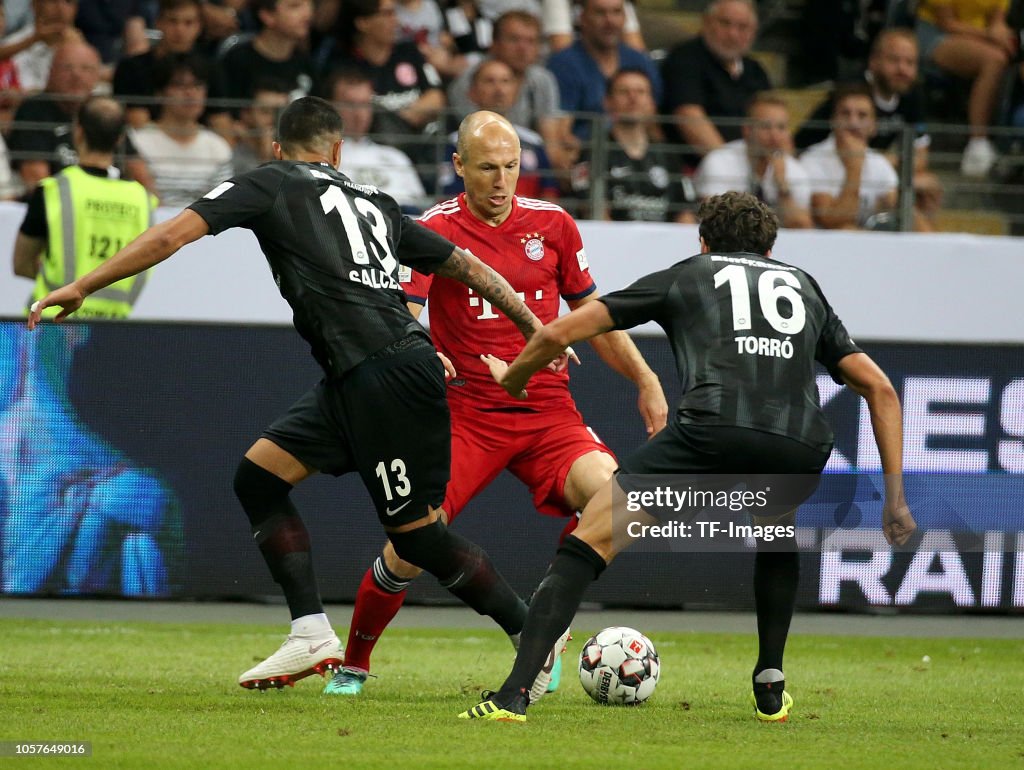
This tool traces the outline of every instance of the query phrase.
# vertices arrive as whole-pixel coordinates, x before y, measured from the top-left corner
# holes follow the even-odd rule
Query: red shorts
[[[563,406],[544,412],[510,411],[483,411],[462,408],[452,404],[451,475],[443,507],[452,521],[468,503],[506,469],[529,488],[535,507],[543,515],[569,517],[577,513],[565,504],[563,493],[566,478],[573,463],[580,457],[594,451],[604,452],[614,458],[614,454],[583,421],[578,411]]]

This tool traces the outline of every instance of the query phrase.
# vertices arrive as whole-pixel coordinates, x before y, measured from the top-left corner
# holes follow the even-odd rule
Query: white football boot
[[[313,637],[296,635],[289,635],[279,649],[272,655],[239,677],[239,684],[244,688],[264,690],[273,687],[293,686],[295,682],[313,674],[323,675],[326,671],[340,669],[343,663],[344,651],[341,643],[337,636],[332,633],[328,636]]]

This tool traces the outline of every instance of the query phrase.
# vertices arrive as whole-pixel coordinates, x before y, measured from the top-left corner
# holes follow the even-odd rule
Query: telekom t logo
[[[480,315],[476,316],[476,320],[485,320],[496,319],[501,316],[494,311],[491,303],[476,294],[472,289],[468,289],[469,299],[468,301],[471,308],[478,308],[482,307],[482,311]],[[543,290],[538,289],[534,293],[534,298],[537,302],[543,298]],[[517,292],[517,296],[523,301],[527,300],[524,292]]]

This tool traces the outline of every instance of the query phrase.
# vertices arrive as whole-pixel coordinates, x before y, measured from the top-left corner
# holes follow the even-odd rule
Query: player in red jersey
[[[452,467],[442,514],[450,521],[505,468],[530,488],[536,508],[543,514],[571,517],[566,532],[575,527],[575,515],[611,476],[617,464],[611,452],[584,423],[568,389],[568,371],[553,366],[533,378],[526,401],[512,399],[494,381],[480,355],[488,351],[510,361],[524,346],[513,325],[481,298],[452,281],[413,274],[405,289],[415,316],[429,297],[432,335],[437,348],[451,359],[458,376],[449,382],[448,399],[452,414]],[[421,222],[477,256],[505,277],[543,323],[557,318],[561,297],[573,309],[598,298],[575,221],[558,205],[514,195],[519,172],[520,144],[513,127],[497,113],[482,111],[469,115],[461,125],[453,164],[467,191],[426,211]],[[367,676],[373,647],[404,601],[407,585],[421,572],[386,547],[359,586],[343,667],[326,687],[326,693],[358,695]],[[667,405],[660,383],[627,334],[616,332],[593,339],[593,346],[603,360],[638,386],[638,407],[650,436],[666,424]],[[550,656],[535,699],[545,690],[556,656]]]

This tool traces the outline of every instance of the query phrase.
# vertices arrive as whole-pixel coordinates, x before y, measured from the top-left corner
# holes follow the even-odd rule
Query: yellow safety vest
[[[138,236],[152,224],[156,201],[139,182],[93,176],[76,165],[41,181],[48,229],[48,241],[30,304],[52,291],[87,274]],[[117,282],[90,295],[76,313],[77,318],[105,318],[122,319],[128,316],[145,283],[146,272]],[[59,306],[44,310],[43,317],[52,317],[60,311]]]

